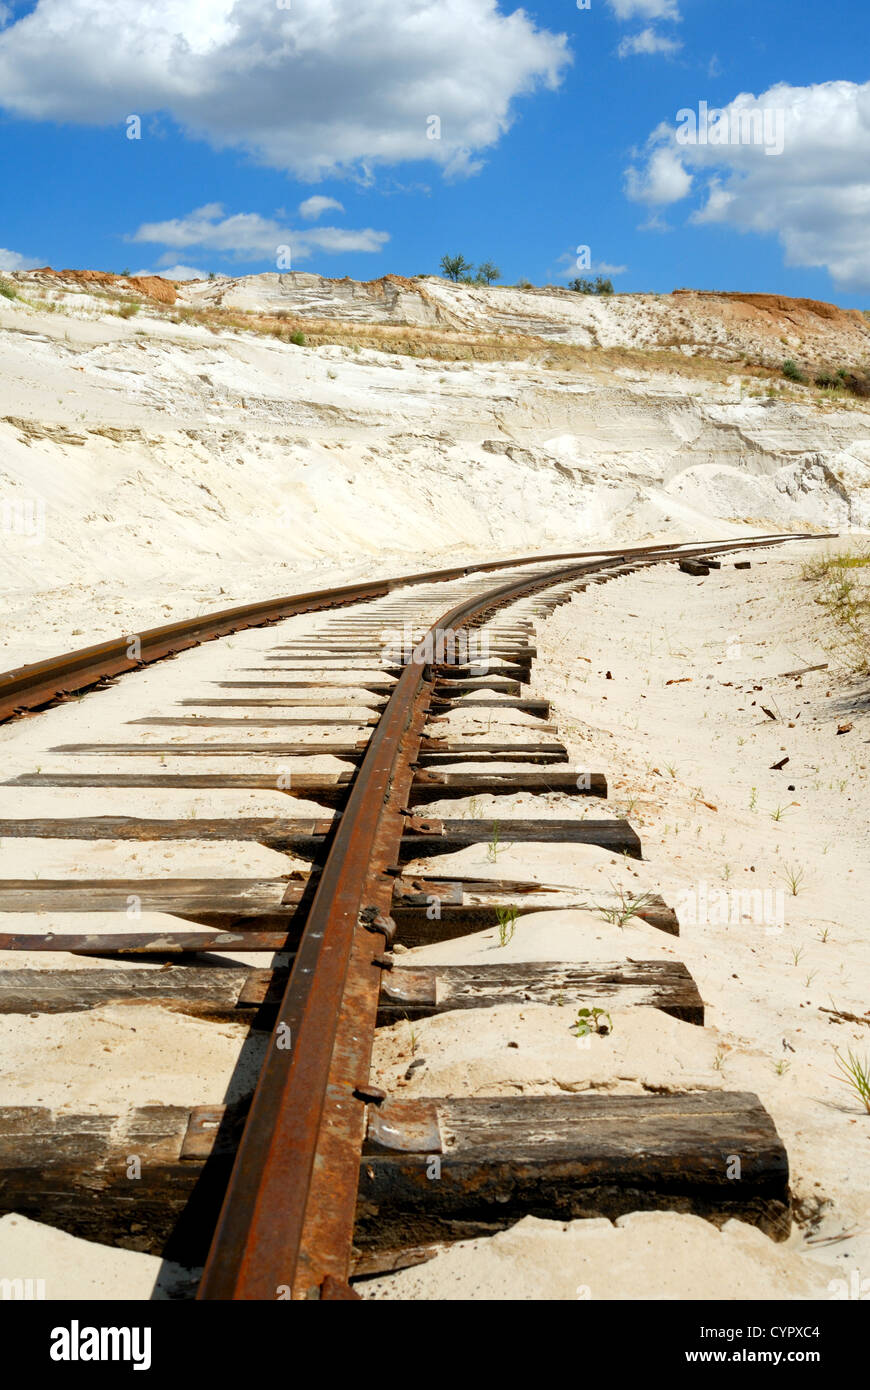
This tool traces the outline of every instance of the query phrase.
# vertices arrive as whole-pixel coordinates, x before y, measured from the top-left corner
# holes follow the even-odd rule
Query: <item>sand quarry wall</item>
[[[551,371],[534,362],[438,362],[338,346],[310,349],[250,334],[171,322],[157,298],[129,321],[114,316],[92,289],[118,290],[118,277],[41,271],[14,280],[64,295],[56,313],[0,298],[0,590],[7,625],[20,631],[83,605],[93,631],[95,604],[105,631],[116,631],[131,608],[161,621],[181,598],[207,604],[223,590],[239,600],[349,573],[400,572],[423,561],[661,537],[732,535],[747,529],[870,528],[870,412],[858,401],[825,410],[793,401],[747,397],[739,380],[708,381],[671,372],[608,367]],[[807,336],[813,323],[833,354],[866,340],[863,317],[808,302],[745,296],[622,297],[605,302],[570,293],[483,291],[437,281],[329,282],[314,276],[263,276],[174,287],[183,301],[314,304],[329,296],[331,314],[410,315],[410,306],[491,332],[500,315],[532,315],[579,341],[583,333],[652,337],[665,311],[736,334],[785,317]]]

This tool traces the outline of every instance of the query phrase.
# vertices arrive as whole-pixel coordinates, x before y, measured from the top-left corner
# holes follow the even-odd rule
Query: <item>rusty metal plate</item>
[[[389,1099],[379,1106],[369,1108],[366,1137],[368,1151],[390,1151],[416,1153],[439,1154],[444,1152],[444,1139],[441,1128],[438,1108],[431,1100],[401,1101],[397,1106],[391,1106]]]

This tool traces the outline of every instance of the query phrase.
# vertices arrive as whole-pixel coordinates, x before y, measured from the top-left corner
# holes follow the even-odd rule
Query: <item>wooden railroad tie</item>
[[[755,1224],[777,1239],[788,1235],[790,1220],[787,1154],[769,1116],[755,1095],[722,1091],[646,1096],[580,1095],[392,1100],[368,1107],[368,1136],[360,1161],[355,1245],[362,1251],[468,1238],[502,1229],[529,1214],[557,1221],[657,1210],[695,1213],[720,1224],[733,1217]],[[141,1107],[126,1115],[52,1111],[42,1106],[0,1108],[0,1208],[52,1224],[88,1240],[156,1254],[190,1265],[201,1263],[224,1193],[239,1132],[241,1113],[220,1107],[154,1106]],[[734,1177],[733,1156],[740,1157],[740,1180]]]
[[[114,879],[90,880],[0,880],[0,913],[106,914],[130,916],[132,911],[168,914],[213,930],[199,933],[173,930],[129,933],[21,933],[0,935],[0,950],[67,951],[84,954],[184,953],[229,949],[256,951],[295,949],[306,920],[307,904],[318,879],[317,870],[303,877],[261,880]],[[450,940],[498,925],[507,914],[522,918],[552,911],[576,910],[598,912],[603,918],[624,906],[612,891],[584,897],[577,891],[538,883],[495,879],[451,881],[423,875],[408,879],[395,867],[391,914],[397,926],[397,941],[410,947]],[[631,916],[669,934],[679,935],[678,917],[659,895],[643,894]]]
[[[52,788],[106,788],[240,789],[279,790],[292,797],[315,801],[330,807],[341,807],[346,800],[353,780],[353,773],[296,773],[291,770],[279,773],[168,773],[159,771],[140,773],[41,773],[23,774],[0,785]],[[484,795],[516,794],[520,793],[607,796],[607,779],[600,773],[576,774],[572,772],[530,770],[526,768],[509,772],[429,770],[417,768],[411,789],[410,800],[413,805],[433,799],[441,800]]]
[[[573,964],[398,967],[384,974],[379,1015],[380,1024],[431,1017],[445,1012],[527,1002],[558,1006],[575,999],[609,1008],[652,1007],[688,1023],[703,1024],[704,1006],[692,976],[682,963],[667,961],[634,961],[581,965]],[[108,967],[77,970],[0,969],[0,1014],[77,1013],[115,1003],[159,1005],[184,1013],[224,1020],[256,1014],[259,1027],[269,1027],[289,977],[289,966],[264,969],[219,964],[118,970]]]
[[[252,841],[278,851],[304,857],[318,856],[339,821],[338,815],[332,820],[293,820],[276,817],[247,817],[216,819],[168,819],[113,816],[0,820],[0,837],[73,840],[172,841]],[[565,843],[593,845],[638,859],[642,858],[640,839],[626,820],[469,820],[412,820],[401,841],[400,853],[405,860],[432,853],[448,853],[472,844]]]

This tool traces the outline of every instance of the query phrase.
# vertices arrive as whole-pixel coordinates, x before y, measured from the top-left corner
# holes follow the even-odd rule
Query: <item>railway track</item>
[[[5,762],[26,764],[2,785],[25,809],[0,817],[0,844],[38,846],[46,875],[0,880],[0,912],[15,929],[1,934],[0,1014],[83,1014],[109,1004],[159,1005],[204,1020],[241,1022],[265,1045],[256,1089],[223,1105],[150,1105],[107,1111],[77,1105],[0,1107],[0,1210],[24,1213],[90,1239],[163,1254],[203,1271],[199,1299],[353,1298],[352,1279],[419,1260],[438,1243],[506,1226],[528,1212],[560,1219],[660,1208],[751,1220],[776,1237],[788,1232],[788,1160],[772,1122],[755,1095],[725,1092],[406,1099],[381,1093],[369,1080],[376,1026],[529,999],[659,1009],[701,1028],[704,1008],[695,983],[680,961],[421,967],[391,949],[447,940],[551,908],[589,907],[583,893],[538,881],[450,875],[429,859],[468,847],[554,842],[640,859],[642,842],[628,821],[606,816],[607,781],[598,769],[572,769],[544,698],[525,695],[535,655],[534,622],[586,587],[649,565],[674,562],[693,575],[797,536],[708,545],[647,547],[447,571],[254,605],[96,648],[0,676],[0,715],[9,719],[51,704],[51,714],[25,717]],[[426,804],[546,792],[570,799],[565,818],[431,817]],[[186,855],[220,857],[222,872],[153,873],[157,847],[175,871]],[[678,935],[676,915],[660,898],[648,898],[638,911],[653,927]],[[152,868],[97,878],[87,865],[141,853]],[[275,812],[275,797],[315,807],[302,819]],[[116,930],[154,912],[173,919],[148,930]],[[263,873],[263,851],[287,857],[284,873]],[[494,722],[496,730],[451,729],[467,717]],[[82,861],[58,877],[50,869],[71,853]],[[182,661],[147,669],[151,662],[189,648]],[[741,1181],[730,1180],[727,1158],[741,1155]],[[61,727],[80,736],[45,746]],[[80,703],[69,692],[105,688]],[[234,631],[232,642],[194,649]],[[100,737],[79,735],[96,721]],[[133,669],[130,683],[108,684]]]

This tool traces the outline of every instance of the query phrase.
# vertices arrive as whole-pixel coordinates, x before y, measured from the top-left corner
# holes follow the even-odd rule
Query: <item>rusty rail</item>
[[[623,548],[536,556],[478,563],[299,594],[236,606],[197,618],[183,620],[119,638],[0,673],[0,722],[47,704],[70,693],[81,690],[208,641],[251,627],[269,625],[287,617],[376,599],[405,586],[442,581],[529,564],[643,553],[648,547]],[[806,538],[764,536],[743,541],[743,546]]]
[[[386,871],[396,862],[416,756],[434,686],[434,671],[423,663],[427,639],[400,675],[363,759],[311,905],[297,958],[281,1006],[238,1151],[199,1290],[199,1299],[354,1298],[348,1282],[360,1156],[365,1134],[367,1106],[381,1099],[368,1080],[385,946],[391,938],[392,879]],[[483,619],[488,612],[538,590],[613,568],[629,555],[651,564],[697,554],[719,554],[806,537],[781,536],[689,547],[635,547],[581,564],[511,581],[457,605],[429,629],[428,640]]]

